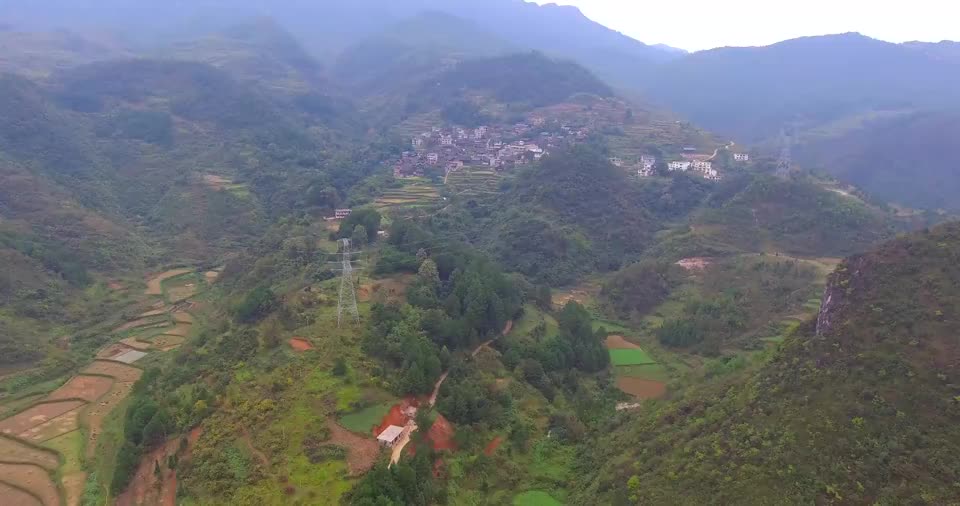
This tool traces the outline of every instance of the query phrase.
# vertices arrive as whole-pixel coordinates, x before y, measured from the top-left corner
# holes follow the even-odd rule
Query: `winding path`
[[[396,464],[401,458],[403,450],[410,440],[412,435],[418,428],[414,420],[412,418],[406,425],[400,440],[394,445],[391,455],[390,465]],[[428,401],[430,408],[434,407],[441,387],[448,376],[449,370],[441,375],[436,383],[434,388]],[[493,343],[499,336],[478,345],[471,353],[471,357],[476,357],[482,348],[486,347]],[[500,335],[504,336],[512,330],[513,325],[513,321],[509,319]]]

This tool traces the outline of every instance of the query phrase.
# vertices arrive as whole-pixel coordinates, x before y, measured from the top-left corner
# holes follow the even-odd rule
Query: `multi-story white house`
[[[706,171],[712,170],[712,162],[708,161],[700,160],[696,160],[692,162],[692,168],[699,171],[704,172],[708,172]]]
[[[436,153],[431,153],[427,154],[427,162],[432,165],[436,165],[439,161],[439,155]]]
[[[454,144],[454,140],[452,135],[441,135],[440,140],[440,144],[443,146],[451,146]]]
[[[417,137],[412,140],[412,145],[414,149],[420,149],[424,145],[424,141],[422,137]]]
[[[474,130],[474,138],[475,140],[479,140],[483,138],[487,133],[487,127],[485,126],[480,126]]]
[[[656,164],[657,160],[656,157],[651,156],[647,155],[642,155],[640,158],[640,162],[642,166],[647,167],[647,166],[652,167]]]
[[[653,166],[644,166],[639,167],[637,172],[639,177],[652,177],[654,173],[654,169]]]
[[[623,161],[621,158],[617,157],[611,157],[613,158],[609,158],[610,163],[618,167],[622,167],[623,165]]]
[[[687,161],[673,161],[668,163],[668,169],[671,171],[685,171],[690,170],[691,162]]]
[[[750,158],[749,154],[743,153],[735,153],[733,156],[735,161],[742,162],[746,162],[750,160]]]

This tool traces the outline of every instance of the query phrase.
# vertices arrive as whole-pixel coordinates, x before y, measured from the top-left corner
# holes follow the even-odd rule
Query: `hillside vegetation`
[[[952,224],[892,241],[869,253],[848,258],[831,276],[818,320],[803,325],[766,363],[714,384],[693,388],[681,397],[635,417],[623,418],[582,465],[589,478],[580,482],[580,502],[659,504],[670,502],[709,504],[879,504],[916,501],[946,505],[957,501],[958,412],[956,315],[960,309],[957,261],[960,256],[960,226]]]

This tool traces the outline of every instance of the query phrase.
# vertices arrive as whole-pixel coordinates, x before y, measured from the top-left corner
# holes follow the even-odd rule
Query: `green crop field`
[[[374,405],[353,413],[343,416],[339,421],[340,425],[351,431],[364,434],[369,434],[372,427],[379,425],[383,418],[389,411],[394,402],[386,402],[380,404]]]
[[[531,491],[525,492],[514,497],[513,502],[513,506],[560,506],[563,504],[544,492],[535,490]]]
[[[641,349],[610,349],[609,352],[612,364],[616,366],[632,366],[637,365],[652,364],[657,363],[646,352]]]

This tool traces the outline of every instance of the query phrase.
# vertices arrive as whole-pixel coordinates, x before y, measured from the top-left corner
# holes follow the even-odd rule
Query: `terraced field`
[[[482,167],[468,167],[463,169],[449,174],[447,178],[446,183],[453,195],[463,197],[472,197],[488,195],[494,195],[499,193],[499,187],[501,176],[494,170]]]
[[[392,189],[385,192],[377,199],[375,205],[378,210],[385,211],[423,207],[428,207],[440,203],[440,196],[437,188],[431,185],[417,183],[408,185],[398,189]]]

